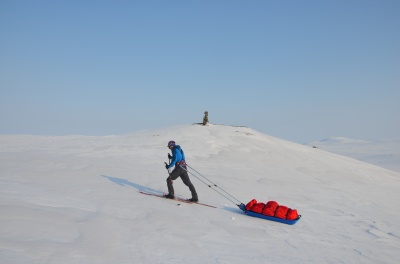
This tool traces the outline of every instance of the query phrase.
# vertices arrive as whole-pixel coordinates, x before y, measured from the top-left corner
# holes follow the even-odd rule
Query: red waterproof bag
[[[264,203],[258,203],[254,204],[251,208],[251,211],[257,213],[261,214],[265,205]]]
[[[246,210],[248,210],[249,211],[252,207],[254,205],[258,202],[256,201],[258,200],[254,199],[250,201],[246,206]]]
[[[262,212],[262,214],[269,216],[274,216],[276,210],[279,205],[276,201],[269,201],[265,206]]]
[[[279,218],[286,219],[286,216],[288,211],[288,207],[284,206],[280,206],[276,209],[275,216],[275,217]]]
[[[289,209],[287,213],[287,215],[286,219],[290,220],[294,220],[298,218],[299,214],[298,216],[298,213],[296,209]]]

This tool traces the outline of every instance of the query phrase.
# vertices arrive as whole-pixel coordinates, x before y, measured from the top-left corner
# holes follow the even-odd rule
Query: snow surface
[[[97,137],[81,136],[32,136],[0,135],[0,263],[244,263],[400,263],[400,212],[397,205],[400,198],[400,174],[366,163],[308,146],[296,144],[266,135],[245,127],[185,125],[118,136]],[[165,192],[167,174],[164,166],[168,151],[166,143],[173,138],[184,149],[188,164],[245,204],[254,198],[261,202],[272,200],[298,210],[303,218],[293,226],[246,216],[232,203],[191,175],[201,201],[219,207],[213,208],[189,204],[180,204],[175,201],[142,195],[139,190],[160,193]],[[191,194],[179,179],[174,182],[176,193],[186,197]]]
[[[341,155],[347,156],[366,162],[391,170],[398,172],[400,172],[400,139],[385,139],[373,141],[358,140],[341,137],[332,137],[316,142],[307,143],[307,145],[317,147],[324,150]]]

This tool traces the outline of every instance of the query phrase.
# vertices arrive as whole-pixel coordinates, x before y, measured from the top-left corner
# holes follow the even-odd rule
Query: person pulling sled
[[[169,193],[164,197],[171,199],[175,198],[173,185],[173,181],[180,177],[185,185],[188,186],[191,192],[192,198],[187,201],[194,202],[198,202],[198,196],[194,186],[191,182],[188,174],[185,160],[185,156],[183,151],[179,145],[176,145],[175,141],[172,140],[168,142],[168,148],[172,151],[172,156],[168,153],[168,157],[170,161],[170,164],[165,164],[169,174],[169,176],[166,180]]]

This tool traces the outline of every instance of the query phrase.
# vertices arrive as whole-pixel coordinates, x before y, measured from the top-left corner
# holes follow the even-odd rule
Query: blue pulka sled
[[[282,223],[290,225],[294,225],[301,217],[301,215],[299,215],[297,219],[291,220],[278,218],[276,217],[268,216],[250,211],[245,208],[246,206],[237,199],[230,194],[225,191],[214,183],[210,181],[210,180],[200,173],[187,164],[186,163],[187,167],[188,167],[198,174],[199,175],[195,175],[193,172],[189,171],[185,168],[181,167],[182,168],[195,177],[201,181],[209,187],[213,189],[221,195],[223,196],[230,201],[236,204],[240,209],[244,211],[244,213],[250,216],[256,217],[268,220]],[[240,205],[235,203],[229,198],[220,192],[215,190],[213,187],[217,187],[218,188],[231,197],[241,204]],[[205,182],[199,178],[200,175],[202,177],[206,180],[212,184],[210,184]],[[166,161],[165,164],[167,165]]]
[[[299,215],[297,219],[291,220],[268,216],[250,211],[246,209],[244,204],[239,204],[241,205],[238,205],[240,209],[244,211],[244,213],[250,216],[255,217],[256,217],[268,220],[282,223],[290,225],[294,225],[301,217],[301,215]]]

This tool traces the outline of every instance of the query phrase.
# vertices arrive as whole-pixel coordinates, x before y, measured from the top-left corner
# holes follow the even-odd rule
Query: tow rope
[[[196,170],[192,167],[187,164],[185,165],[191,169],[190,171],[182,166],[179,166],[193,176],[206,185],[228,200],[233,203],[240,208],[241,204],[243,204],[243,203],[239,201],[239,200],[229,193],[220,187],[205,176]],[[232,200],[236,200],[237,202],[236,202]],[[239,204],[237,204],[238,201]]]

